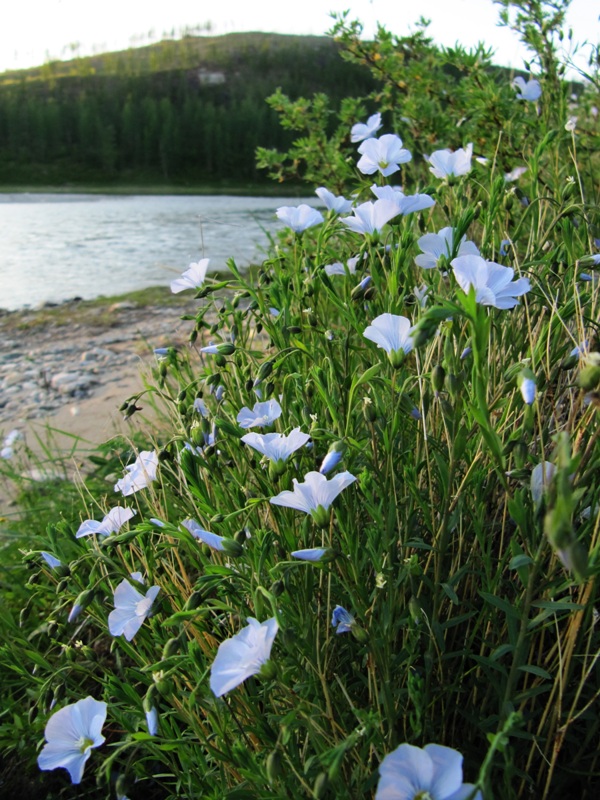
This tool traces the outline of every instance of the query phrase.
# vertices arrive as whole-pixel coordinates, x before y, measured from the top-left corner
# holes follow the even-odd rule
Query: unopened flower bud
[[[431,374],[432,385],[433,385],[435,391],[438,392],[442,391],[446,375],[444,368],[438,364],[433,367]]]

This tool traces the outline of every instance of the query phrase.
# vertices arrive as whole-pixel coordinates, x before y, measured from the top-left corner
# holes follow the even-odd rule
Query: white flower
[[[381,118],[381,114],[378,112],[369,117],[366,123],[358,123],[353,126],[351,130],[351,143],[357,143],[374,136],[379,131],[382,126]]]
[[[149,736],[156,736],[158,732],[158,712],[156,707],[152,706],[145,714],[148,731]]]
[[[475,786],[463,783],[462,755],[454,749],[435,744],[428,744],[423,749],[407,744],[402,744],[385,757],[379,767],[380,778],[374,800],[413,800],[417,798],[432,800],[463,800],[471,795]],[[479,790],[474,796],[474,800],[481,800],[482,796]]]
[[[285,490],[270,499],[270,503],[309,513],[319,521],[323,520],[323,512],[328,510],[333,501],[345,488],[356,480],[355,476],[346,471],[335,476],[329,480],[322,474],[313,470],[305,475],[303,484],[293,478],[293,491]]]
[[[532,405],[536,397],[536,386],[534,374],[528,369],[524,369],[518,376],[517,381],[523,400],[528,405]]]
[[[79,784],[82,778],[85,764],[91,754],[91,749],[102,745],[105,740],[101,733],[107,712],[107,704],[89,696],[57,711],[49,720],[45,729],[45,737],[47,741],[38,758],[38,764],[41,770],[51,770],[63,766],[69,773],[73,784]]]
[[[285,206],[281,207],[276,210],[276,216],[296,233],[301,233],[307,229],[323,222],[324,218],[320,212],[306,204],[301,204],[297,207]]]
[[[357,150],[361,155],[356,167],[364,174],[372,174],[378,171],[384,176],[388,176],[399,170],[399,164],[409,162],[412,158],[411,153],[402,147],[402,140],[396,134],[385,134],[378,139],[370,138],[364,140]]]
[[[156,477],[158,465],[158,457],[156,452],[152,451],[142,451],[138,456],[134,464],[128,465],[125,469],[127,474],[114,485],[114,491],[121,491],[123,496],[128,496],[148,486]]]
[[[21,431],[14,429],[5,436],[2,448],[0,450],[0,458],[7,459],[13,458],[14,450],[13,446],[22,436]]]
[[[369,201],[364,203],[353,209],[353,216],[341,219],[341,222],[355,232],[363,234],[370,234],[379,233],[385,224],[400,213],[398,204],[390,200],[378,200],[374,202]]]
[[[438,266],[442,257],[449,259],[452,257],[455,245],[454,239],[455,233],[453,227],[445,227],[436,234],[432,233],[426,234],[418,240],[418,244],[423,252],[415,257],[415,263],[422,268],[427,269],[432,269]],[[460,242],[456,256],[471,255],[479,255],[479,251],[476,245],[472,241],[468,241],[464,235]]]
[[[570,116],[567,121],[565,125],[565,130],[568,132],[574,132],[576,129],[578,118],[575,116]]]
[[[81,523],[75,535],[78,538],[96,533],[105,536],[119,531],[123,524],[133,517],[137,511],[131,509],[118,506],[109,511],[105,516],[101,522],[93,520],[87,520]]]
[[[380,187],[375,184],[371,186],[371,190],[376,197],[380,200],[389,200],[396,203],[400,214],[405,215],[426,209],[435,205],[435,200],[426,194],[405,195],[399,187],[386,186]]]
[[[253,618],[249,617],[247,626],[237,634],[221,643],[218,649],[217,655],[211,667],[210,688],[216,697],[220,697],[235,688],[242,683],[249,677],[257,674],[269,659],[273,643],[278,630],[278,624],[276,619],[272,618],[262,623]]]
[[[429,291],[429,287],[425,284],[421,284],[421,286],[417,286],[413,287],[413,294],[420,308],[425,308],[427,304],[427,296]]]
[[[337,214],[348,213],[352,208],[352,201],[346,199],[342,196],[336,196],[324,187],[320,187],[316,189],[316,193],[322,201],[328,210],[332,211]]]
[[[275,420],[279,418],[282,412],[280,404],[274,398],[270,400],[256,403],[251,411],[248,407],[243,407],[237,415],[237,421],[240,426],[245,429],[255,427],[263,427],[271,425]]]
[[[513,86],[518,90],[517,99],[521,99],[526,101],[533,102],[537,101],[542,96],[542,90],[539,81],[530,78],[527,82],[520,76],[513,80]]]
[[[125,578],[117,587],[114,593],[114,599],[115,609],[109,614],[108,621],[109,631],[113,637],[124,635],[127,640],[131,641],[138,631],[149,614],[153,603],[160,590],[159,586],[151,586],[144,596],[131,585]]]
[[[457,177],[468,173],[471,168],[471,162],[473,147],[471,142],[466,147],[453,152],[448,149],[439,150],[434,152],[431,156],[425,156],[425,159],[431,164],[430,170],[437,178]]]
[[[476,302],[485,305],[490,305],[500,309],[511,309],[519,302],[516,298],[528,292],[531,288],[528,278],[523,278],[513,281],[514,271],[511,267],[505,267],[494,262],[490,262],[477,255],[466,255],[453,259],[451,263],[453,268],[455,277],[462,290],[467,294],[472,286],[476,293]]]
[[[309,434],[301,432],[300,428],[295,428],[286,436],[279,433],[259,434],[251,432],[241,437],[241,441],[253,448],[274,462],[281,461],[285,461],[297,450],[305,445],[310,438]]]
[[[172,293],[178,293],[187,289],[197,289],[201,287],[204,282],[209,263],[209,259],[203,259],[198,262],[190,263],[189,268],[177,279],[171,282],[171,289]]]
[[[393,365],[398,366],[402,359],[403,355],[408,354],[413,348],[414,344],[411,336],[413,329],[409,320],[405,317],[388,313],[384,313],[376,318],[365,330],[363,334],[366,338],[374,342],[387,352]]]
[[[549,486],[553,476],[556,471],[556,466],[551,462],[545,461],[538,464],[532,471],[530,481],[530,489],[535,506],[539,506],[542,500],[544,494]]]
[[[504,178],[505,182],[513,182],[518,180],[522,175],[526,173],[528,168],[525,166],[516,166],[511,171],[504,174]]]

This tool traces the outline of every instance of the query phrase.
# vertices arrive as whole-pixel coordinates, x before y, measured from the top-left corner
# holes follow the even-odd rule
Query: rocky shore
[[[147,359],[153,358],[153,348],[168,346],[185,346],[190,330],[190,323],[181,321],[180,316],[197,309],[197,301],[182,299],[180,307],[142,306],[127,300],[104,307],[88,307],[82,314],[78,303],[67,303],[47,311],[8,313],[0,317],[0,431],[16,427],[23,421],[50,417],[66,406],[74,407],[93,397],[107,385],[137,374]]]

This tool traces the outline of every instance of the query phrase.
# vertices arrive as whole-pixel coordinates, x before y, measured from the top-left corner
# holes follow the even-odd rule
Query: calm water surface
[[[273,232],[284,227],[275,217],[276,207],[306,202],[317,206],[317,199],[210,196],[135,196],[17,194],[0,196],[0,308],[12,310],[38,306],[45,302],[60,302],[78,296],[88,300],[101,295],[113,295],[160,284],[166,285],[188,268],[189,263],[203,257],[210,258],[210,269],[223,270],[227,259],[233,257],[242,269],[260,260],[268,244],[267,231]]]

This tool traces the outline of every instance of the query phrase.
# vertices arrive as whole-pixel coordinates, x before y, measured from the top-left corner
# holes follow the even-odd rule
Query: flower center
[[[421,791],[419,792],[415,795],[414,796],[413,800],[435,800],[431,794],[430,795],[429,791],[425,790],[426,791]]]
[[[88,737],[82,737],[77,744],[77,748],[81,754],[85,753],[88,749],[92,747],[94,743],[94,741]]]

